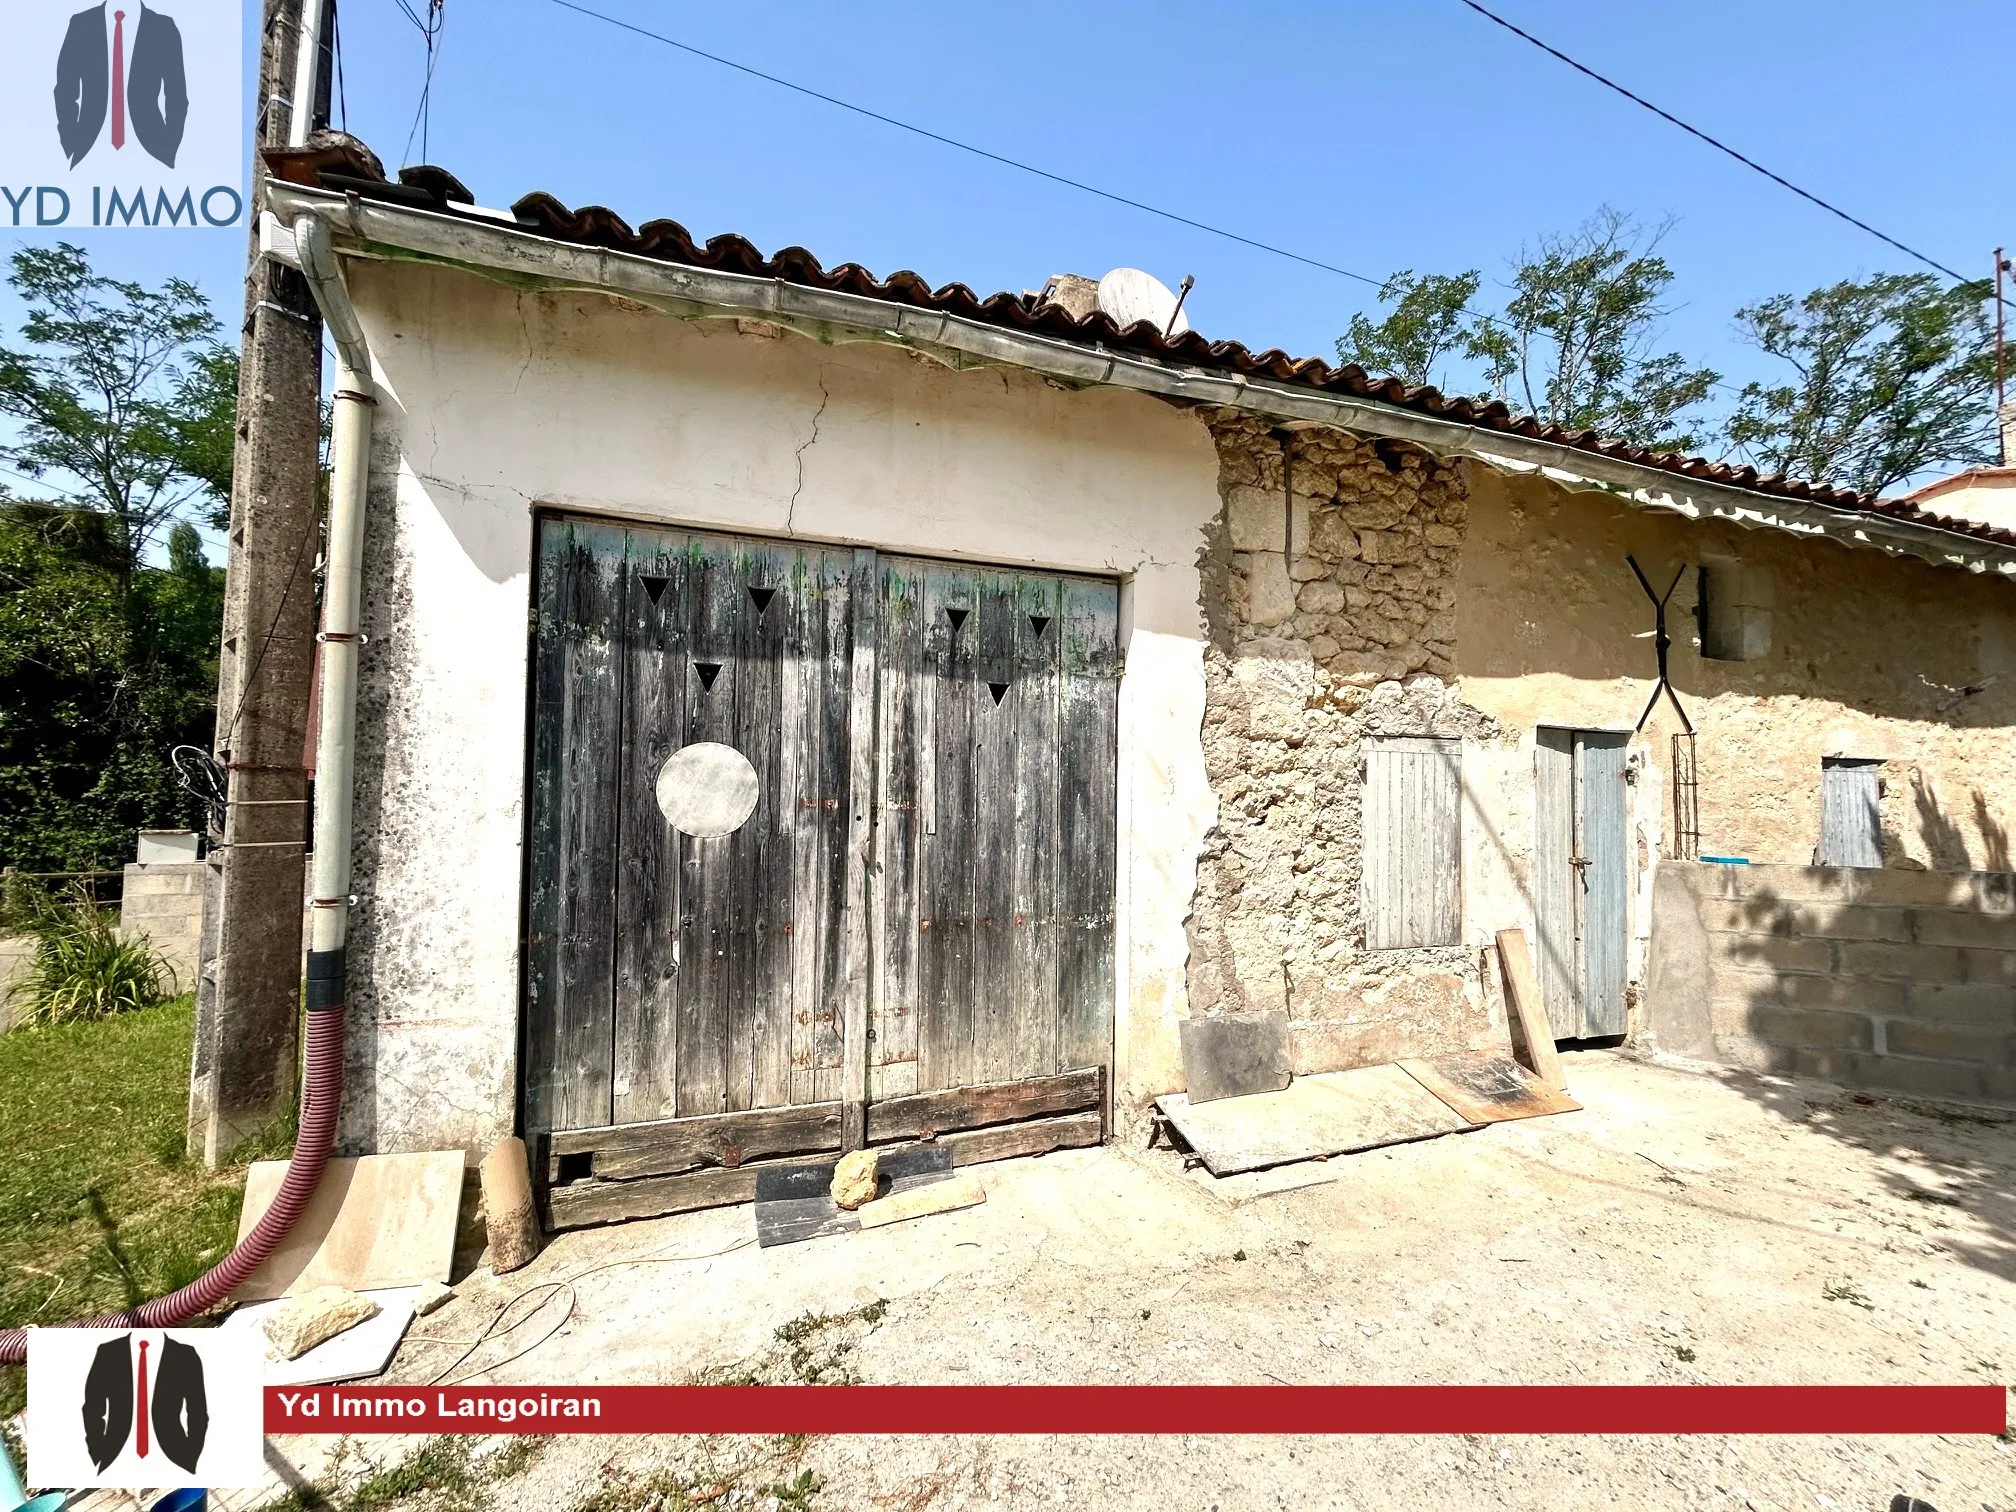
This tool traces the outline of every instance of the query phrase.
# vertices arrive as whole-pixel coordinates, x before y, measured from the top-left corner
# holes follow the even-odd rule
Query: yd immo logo
[[[247,122],[243,115],[247,12],[243,0],[111,0],[79,10],[82,0],[0,0],[0,224],[0,229],[43,227],[203,228],[243,225]]]
[[[129,121],[132,136],[150,156],[173,169],[188,115],[189,97],[181,34],[172,17],[141,5],[129,37],[126,10],[112,11],[108,20],[106,4],[73,15],[56,59],[55,102],[58,137],[73,169],[92,151],[103,135],[109,108],[111,149],[118,152],[127,146]]]
[[[264,1364],[256,1332],[225,1330],[106,1330],[38,1328],[29,1337],[27,1439],[30,1476],[38,1485],[72,1487],[241,1487],[259,1484],[262,1474]]]
[[[149,1338],[125,1335],[105,1341],[97,1350],[85,1381],[82,1408],[84,1441],[91,1460],[101,1473],[112,1465],[131,1440],[136,1456],[143,1461],[156,1451],[191,1475],[197,1470],[207,1436],[209,1419],[202,1358],[194,1348],[169,1337],[162,1338],[150,1381]]]

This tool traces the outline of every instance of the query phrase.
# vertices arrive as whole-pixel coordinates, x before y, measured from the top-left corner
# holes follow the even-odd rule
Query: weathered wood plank
[[[546,1197],[549,1229],[568,1229],[754,1201],[759,1172],[793,1161],[770,1161],[625,1181],[587,1181],[549,1188]],[[948,1151],[955,1168],[1101,1143],[1103,1121],[1098,1113],[1086,1112],[946,1135],[936,1143]]]
[[[542,525],[541,600],[534,709],[533,890],[528,911],[528,1011],[525,1083],[527,1126],[534,1131],[609,1122],[611,1106],[617,799],[622,694],[618,663],[624,542],[621,530],[568,519]]]
[[[782,823],[785,707],[796,686],[787,664],[788,596],[793,550],[773,543],[757,542],[749,546],[741,612],[748,627],[745,644],[752,679],[737,717],[748,755],[759,776],[758,803],[744,829],[745,844],[753,854],[749,922],[752,953],[746,991],[752,1005],[750,1107],[773,1108],[792,1104],[791,1074],[792,988],[791,920],[794,856],[792,836]]]
[[[840,1104],[827,1103],[559,1132],[548,1137],[548,1180],[557,1180],[562,1155],[591,1153],[595,1177],[614,1180],[678,1173],[700,1165],[738,1165],[769,1156],[837,1151],[840,1146]]]
[[[1058,920],[1058,1036],[1054,1066],[1065,1067],[1111,1063],[1115,1020],[1115,910],[1117,859],[1117,765],[1118,695],[1121,661],[1118,631],[1118,587],[1113,583],[1067,577],[1061,584],[1062,641],[1059,647],[1059,893],[1054,913]]]
[[[730,1111],[730,1013],[735,994],[734,953],[730,950],[737,891],[731,865],[732,836],[713,840],[681,835],[682,897],[676,1112],[685,1117]],[[694,535],[681,548],[692,567],[675,584],[685,596],[681,609],[689,626],[689,657],[681,675],[685,685],[685,720],[678,747],[704,743],[735,743],[734,702],[742,674],[735,652],[732,600],[740,585],[722,541]]]
[[[1003,1083],[942,1090],[878,1102],[869,1109],[867,1132],[870,1143],[916,1138],[928,1131],[940,1134],[1058,1113],[1100,1109],[1103,1102],[1104,1068],[1094,1067],[1056,1075]]]
[[[689,626],[680,608],[687,598],[678,581],[687,568],[673,537],[657,533],[630,532],[624,608],[622,772],[618,800],[618,870],[614,1008],[612,1122],[627,1123],[667,1118],[677,1111],[680,888],[679,839],[657,806],[655,791],[656,773],[677,746],[684,721]]]
[[[917,1067],[919,796],[919,754],[930,749],[930,733],[920,717],[920,697],[930,682],[923,666],[922,583],[912,564],[885,558],[880,569],[881,652],[878,658],[877,810],[873,937],[875,942],[869,1064],[870,1101],[915,1092]]]
[[[1547,1011],[1543,1005],[1523,929],[1498,930],[1496,940],[1507,998],[1526,1048],[1529,1068],[1548,1086],[1565,1092],[1566,1083]]]
[[[1624,1034],[1631,880],[1626,782],[1629,736],[1615,732],[1577,732],[1575,751],[1579,848],[1587,864],[1582,867],[1583,1033],[1589,1036],[1615,1036]]]
[[[1532,871],[1536,931],[1537,999],[1552,1027],[1548,1038],[1580,1038],[1582,1029],[1578,880],[1570,859],[1576,854],[1573,734],[1565,729],[1543,728],[1537,732],[1535,751],[1535,824]]]
[[[1018,577],[1008,573],[990,572],[979,575],[977,683],[971,700],[975,712],[973,781],[974,945],[973,1028],[970,1054],[960,1081],[992,1082],[1010,1079],[1025,1069],[1010,1060],[1016,1037],[1015,905],[1016,851],[1028,838],[1018,833],[1015,798],[1017,754],[1021,741],[1018,725],[1030,690],[1018,678],[1015,663]]]
[[[974,652],[978,635],[974,573],[940,564],[919,564],[924,590],[924,636],[933,720],[930,726],[932,789],[929,801],[930,827],[921,844],[918,938],[919,967],[918,1088],[925,1091],[967,1082],[973,1019],[973,834],[972,811]]]
[[[712,1168],[686,1174],[643,1178],[635,1181],[581,1182],[550,1188],[546,1195],[547,1227],[555,1230],[585,1227],[637,1218],[667,1215],[753,1201],[759,1165],[747,1165],[734,1168]]]
[[[1103,1117],[1094,1111],[945,1135],[942,1141],[951,1151],[955,1168],[998,1160],[1047,1153],[1058,1149],[1097,1146],[1103,1139]]]
[[[845,913],[847,899],[850,759],[849,731],[852,709],[852,648],[854,631],[853,566],[851,554],[837,551],[828,554],[822,638],[820,713],[820,773],[817,799],[820,830],[816,863],[820,868],[819,1001],[815,1010],[814,1101],[839,1100],[843,1085],[842,1011],[846,988]]]
[[[1059,579],[1026,575],[1015,582],[1014,689],[1015,735],[1009,938],[1013,978],[1009,1029],[998,1059],[1006,1076],[1042,1075],[1061,1068],[1059,1045],[1062,1028],[1058,949],[1063,856],[1059,820],[1064,781],[1080,778],[1060,748],[1061,689],[1057,648],[1063,639]]]
[[[850,585],[852,615],[851,672],[848,732],[849,754],[845,894],[841,916],[845,950],[842,1045],[843,1148],[852,1150],[865,1143],[873,910],[871,903],[875,786],[876,660],[879,640],[875,623],[878,597],[875,552],[864,548],[855,550]]]

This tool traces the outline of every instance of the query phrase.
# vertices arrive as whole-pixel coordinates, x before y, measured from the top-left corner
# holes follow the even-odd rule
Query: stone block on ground
[[[858,1209],[874,1199],[877,1187],[879,1159],[876,1151],[864,1149],[845,1153],[837,1162],[831,1184],[832,1200],[837,1207],[847,1210]]]
[[[378,1302],[338,1286],[325,1286],[290,1299],[271,1313],[264,1322],[264,1332],[270,1346],[281,1359],[294,1360],[316,1346],[378,1315],[380,1308]]]

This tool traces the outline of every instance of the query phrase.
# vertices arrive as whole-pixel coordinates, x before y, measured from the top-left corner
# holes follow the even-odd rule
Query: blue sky
[[[932,129],[1379,278],[1395,269],[1503,271],[1524,242],[1574,225],[1603,203],[1675,223],[1662,249],[1678,273],[1669,344],[1739,381],[1772,371],[1734,337],[1730,314],[1745,302],[1910,263],[1447,0],[1261,0],[1257,3],[1023,3],[707,6],[648,0],[582,0],[595,8]],[[732,229],[770,250],[796,242],[821,257],[992,289],[1037,287],[1049,273],[1138,265],[1172,283],[1193,273],[1192,322],[1207,335],[1325,356],[1352,313],[1375,305],[1373,289],[997,167],[649,42],[541,0],[448,0],[426,151],[494,206],[541,188],[571,204],[606,203],[634,223],[666,215],[701,237]],[[1507,17],[1880,227],[1968,274],[1985,273],[1996,242],[2016,243],[2007,87],[2016,19],[2005,0],[1635,0],[1496,0]],[[396,167],[404,152],[424,70],[421,39],[392,0],[344,0],[347,123]],[[191,275],[234,319],[243,243],[238,232],[84,233],[104,266],[130,276]]]

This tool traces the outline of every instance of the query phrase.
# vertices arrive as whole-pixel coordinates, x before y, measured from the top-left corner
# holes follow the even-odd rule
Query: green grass
[[[234,1243],[244,1177],[242,1167],[212,1173],[183,1153],[195,1001],[186,995],[156,1006],[91,1022],[16,1030],[0,1035],[0,1327],[56,1323],[141,1302],[182,1286],[210,1268]],[[278,1129],[239,1152],[241,1160],[285,1154],[291,1145],[291,1129]],[[22,1371],[0,1369],[0,1417],[10,1416],[22,1406]]]

